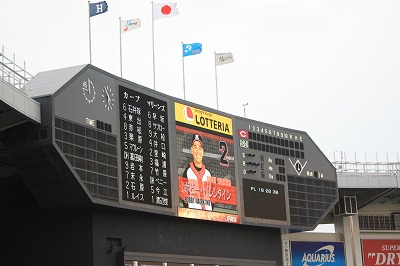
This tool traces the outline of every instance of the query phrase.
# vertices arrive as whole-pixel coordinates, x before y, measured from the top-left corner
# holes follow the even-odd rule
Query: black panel
[[[167,102],[146,95],[120,86],[119,97],[120,110],[121,154],[122,188],[122,198],[127,201],[135,202],[164,207],[171,207],[171,188],[168,127],[168,113]]]
[[[71,121],[56,117],[55,120],[55,137],[56,143],[63,152],[68,160],[75,169],[81,179],[93,196],[96,197],[114,201],[118,200],[117,152],[116,141],[116,136],[101,131],[91,126],[83,126]]]
[[[312,177],[307,178],[299,176],[293,176],[289,175],[288,178],[289,205],[290,209],[291,224],[294,226],[312,226],[324,213],[333,201],[338,197],[337,192],[337,181],[331,181],[316,179]]]
[[[287,221],[286,210],[286,204],[284,186],[285,185],[268,182],[247,179],[243,179],[243,185],[244,207],[246,217],[251,217],[283,221]]]

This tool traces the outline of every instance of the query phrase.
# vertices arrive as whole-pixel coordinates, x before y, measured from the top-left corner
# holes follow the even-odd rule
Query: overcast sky
[[[400,0],[254,0],[239,1],[212,0],[177,0],[179,15],[169,18],[154,21],[156,90],[183,99],[182,43],[203,43],[203,53],[184,58],[186,94],[186,100],[211,108],[217,109],[214,52],[232,52],[235,62],[217,67],[218,103],[220,111],[240,116],[244,115],[243,104],[248,103],[245,116],[254,120],[307,132],[328,158],[332,159],[334,151],[366,153],[373,161],[375,152],[381,155],[387,153],[394,160],[399,152],[400,112]],[[27,71],[34,75],[39,72],[89,63],[89,33],[88,2],[83,0],[43,0],[39,1],[23,0],[12,1],[0,0],[0,43],[26,61]],[[109,11],[91,18],[92,64],[115,75],[120,76],[119,16],[125,19],[141,18],[142,28],[122,34],[123,77],[129,80],[153,89],[152,10],[150,0],[108,0]]]

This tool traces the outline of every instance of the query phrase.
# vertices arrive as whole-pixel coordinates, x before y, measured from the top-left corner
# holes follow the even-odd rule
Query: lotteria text
[[[195,118],[195,122],[197,125],[201,125],[203,127],[213,130],[221,131],[227,133],[227,134],[231,134],[231,130],[228,124],[220,121],[209,118],[202,116],[198,116],[196,113]]]

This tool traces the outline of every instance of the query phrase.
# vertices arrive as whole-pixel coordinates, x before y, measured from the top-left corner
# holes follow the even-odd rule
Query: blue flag
[[[108,6],[105,0],[101,2],[95,3],[89,3],[90,17],[98,15],[104,13],[108,11]]]
[[[198,54],[202,52],[202,44],[200,43],[193,43],[191,44],[182,44],[183,46],[183,56],[189,56]]]

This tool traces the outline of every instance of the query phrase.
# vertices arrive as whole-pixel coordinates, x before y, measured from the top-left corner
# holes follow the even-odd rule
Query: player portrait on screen
[[[178,216],[190,218],[236,223],[240,222],[237,205],[236,186],[232,124],[232,119],[213,113],[196,108],[177,103],[175,103],[176,128],[177,150],[178,184],[179,195],[178,210]]]
[[[183,205],[186,207],[195,209],[212,210],[211,202],[209,198],[206,194],[202,196],[201,191],[205,189],[203,186],[205,181],[206,183],[211,176],[210,172],[203,163],[203,156],[204,154],[202,137],[198,133],[194,133],[192,137],[191,148],[191,152],[193,156],[193,161],[191,161],[184,171],[182,177],[193,180],[194,190],[196,193],[193,194],[193,197],[189,197],[183,201]]]

